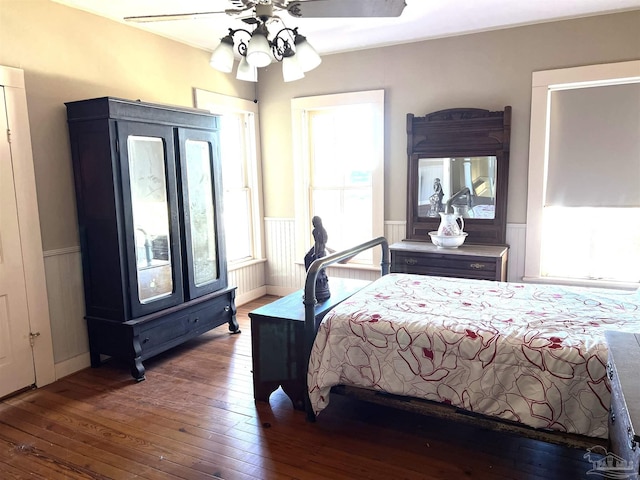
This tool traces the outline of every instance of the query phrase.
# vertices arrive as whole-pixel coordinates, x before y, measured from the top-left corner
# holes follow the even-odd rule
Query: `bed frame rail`
[[[357,398],[358,400],[418,414],[424,416],[441,419],[482,429],[507,433],[544,442],[582,450],[587,450],[596,446],[608,448],[608,440],[604,438],[597,438],[551,430],[538,429],[511,421],[487,416],[458,408],[454,406],[417,398],[400,396],[353,386],[339,385],[332,388],[331,393]]]

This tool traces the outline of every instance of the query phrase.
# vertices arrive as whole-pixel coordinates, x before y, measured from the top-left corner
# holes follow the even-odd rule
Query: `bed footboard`
[[[376,247],[380,245],[382,249],[381,266],[381,275],[385,275],[389,273],[389,248],[388,243],[385,237],[378,237],[346,250],[334,253],[316,260],[308,267],[304,290],[305,322],[305,360],[308,364],[317,330],[317,323],[315,314],[316,296],[315,288],[318,275],[321,270],[331,265],[348,259],[362,252]],[[312,421],[316,419],[307,397],[305,404],[308,419]],[[309,365],[305,365],[306,372]]]

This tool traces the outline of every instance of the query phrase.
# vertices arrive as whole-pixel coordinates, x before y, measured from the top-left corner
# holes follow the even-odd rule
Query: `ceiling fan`
[[[222,14],[239,17],[246,15],[243,19],[249,23],[257,23],[257,19],[265,15],[272,15],[271,11],[285,11],[294,18],[335,18],[358,17],[396,17],[400,15],[406,5],[405,0],[301,0],[297,1],[285,0],[228,0],[231,8],[218,11],[149,15],[124,17],[125,21],[141,23],[180,20],[195,20],[207,18]]]
[[[321,62],[321,58],[304,36],[298,33],[298,28],[288,28],[274,12],[283,11],[296,18],[385,17],[398,17],[406,5],[404,0],[228,0],[232,8],[221,11],[167,14],[125,17],[125,21],[138,22],[152,22],[209,18],[221,14],[229,15],[256,27],[251,31],[242,28],[229,28],[229,32],[212,53],[210,63],[213,68],[226,73],[231,73],[236,57],[240,58],[236,79],[257,82],[257,69],[275,62],[282,62],[284,82],[296,80],[304,77],[304,73],[316,68]]]

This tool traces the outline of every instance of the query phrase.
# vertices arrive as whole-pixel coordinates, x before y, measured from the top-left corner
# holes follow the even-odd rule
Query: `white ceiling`
[[[298,27],[320,54],[335,53],[409,42],[536,23],[630,10],[640,9],[640,0],[405,0],[407,5],[399,18],[320,18],[308,19],[291,17],[285,12],[278,13],[288,28]],[[143,23],[124,22],[123,18],[129,16],[220,11],[232,7],[227,0],[55,0],[59,3],[84,10],[194,46],[212,51],[230,28],[244,28],[246,24],[225,14],[209,18]]]

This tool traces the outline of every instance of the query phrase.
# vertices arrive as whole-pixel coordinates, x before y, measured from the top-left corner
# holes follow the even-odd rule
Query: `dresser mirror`
[[[443,158],[419,158],[418,163],[418,188],[417,211],[419,217],[439,217],[439,212],[454,213],[464,218],[478,218],[491,219],[495,218],[496,163],[496,156],[479,156],[475,157]]]
[[[504,111],[492,111],[468,108],[442,110],[422,117],[407,114],[408,158],[407,239],[430,241],[429,232],[437,230],[440,222],[440,213],[453,213],[463,217],[468,238],[465,243],[480,244],[505,244],[506,226],[506,213],[511,107],[505,107]]]

